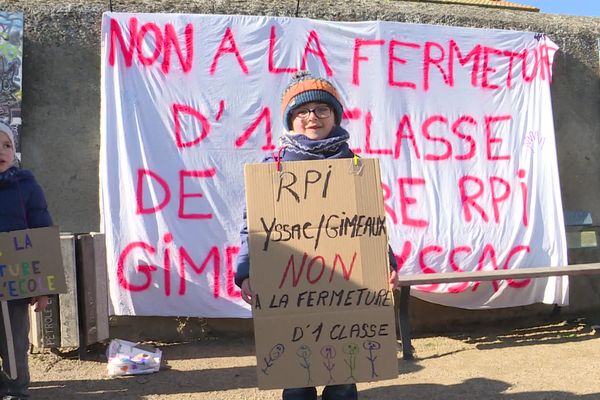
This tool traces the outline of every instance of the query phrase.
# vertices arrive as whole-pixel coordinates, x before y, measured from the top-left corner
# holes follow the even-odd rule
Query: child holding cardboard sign
[[[328,80],[314,77],[308,71],[300,71],[293,76],[282,97],[282,106],[283,122],[286,130],[280,139],[281,147],[279,158],[269,157],[264,162],[337,159],[342,158],[353,158],[354,154],[348,146],[349,133],[340,126],[343,110],[338,91]],[[245,223],[241,233],[242,242],[237,261],[236,283],[241,289],[243,299],[251,305],[253,294],[249,281],[250,271],[250,262],[247,238],[248,231]],[[358,398],[356,384],[325,385],[322,396],[322,400],[354,400]],[[317,400],[316,387],[306,387],[304,388],[283,389],[283,400]],[[397,278],[395,258],[390,254],[393,271],[389,283],[394,286]]]
[[[52,226],[52,220],[48,212],[45,198],[42,190],[31,173],[16,166],[16,154],[13,131],[9,126],[0,121],[0,232],[7,232],[31,228]],[[29,328],[28,305],[34,305],[36,313],[44,310],[48,303],[47,295],[37,297],[13,300],[8,301],[8,307],[10,318],[15,355],[17,379],[10,379],[4,372],[0,372],[0,397],[11,399],[29,399],[28,388],[30,381],[28,362],[29,341],[28,336]],[[3,371],[8,371],[8,349],[7,336],[4,328],[0,328],[0,355],[3,363],[2,367]]]

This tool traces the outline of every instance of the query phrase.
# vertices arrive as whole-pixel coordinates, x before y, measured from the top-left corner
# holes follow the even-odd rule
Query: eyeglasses
[[[315,114],[318,119],[323,119],[327,118],[331,116],[331,108],[325,105],[321,105],[316,107],[312,109],[308,108],[301,108],[294,110],[293,115],[294,118],[299,118],[303,120],[308,119],[311,112]]]

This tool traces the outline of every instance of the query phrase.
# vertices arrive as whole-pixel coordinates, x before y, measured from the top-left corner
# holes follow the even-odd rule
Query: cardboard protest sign
[[[245,165],[245,174],[251,268],[251,285],[255,294],[253,308],[259,388],[300,387],[388,379],[397,377],[396,343],[392,293],[388,286],[389,267],[387,232],[378,159],[361,159],[356,166],[352,159],[335,160],[284,162],[278,171],[275,163]]]
[[[0,300],[11,300],[49,294],[66,292],[65,274],[63,270],[60,243],[59,230],[57,226],[15,231],[0,234]]]

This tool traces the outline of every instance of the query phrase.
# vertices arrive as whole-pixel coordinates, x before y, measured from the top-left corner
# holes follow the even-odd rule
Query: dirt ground
[[[406,362],[398,351],[398,379],[359,384],[359,399],[388,399],[415,400],[436,399],[451,400],[492,399],[539,400],[600,399],[600,336],[584,319],[533,326],[510,327],[443,337],[433,336],[413,339],[416,360]],[[165,368],[156,374],[113,378],[107,377],[106,360],[101,347],[89,353],[84,362],[69,354],[35,353],[30,356],[32,378],[31,393],[33,399],[82,399],[89,400],[112,399],[199,399],[221,400],[281,399],[281,390],[257,391],[253,338],[212,338],[194,342],[173,344],[153,343],[163,350]]]

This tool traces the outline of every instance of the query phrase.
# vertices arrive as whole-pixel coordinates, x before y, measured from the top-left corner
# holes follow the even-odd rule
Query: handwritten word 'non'
[[[285,285],[289,275],[290,281],[292,287],[297,287],[301,280],[313,285],[321,281],[325,274],[326,269],[326,265],[331,265],[328,282],[332,282],[333,278],[337,275],[336,271],[337,267],[341,268],[341,278],[346,281],[350,280],[354,268],[357,252],[354,251],[350,260],[345,261],[340,254],[336,253],[333,258],[333,262],[326,262],[325,257],[320,255],[310,255],[305,252],[302,256],[298,270],[296,267],[297,262],[296,258],[297,254],[291,254],[285,268],[280,282],[278,287],[281,288]]]

